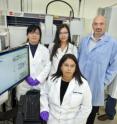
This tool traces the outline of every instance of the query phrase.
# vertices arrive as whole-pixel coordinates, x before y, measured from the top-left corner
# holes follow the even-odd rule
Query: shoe
[[[109,120],[113,120],[114,118],[109,117],[107,114],[103,114],[103,115],[98,116],[98,120],[103,121]]]

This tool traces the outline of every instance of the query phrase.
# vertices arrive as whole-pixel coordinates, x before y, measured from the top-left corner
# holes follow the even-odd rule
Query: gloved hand
[[[40,117],[45,121],[47,121],[49,117],[49,113],[47,111],[43,111],[40,113]]]
[[[39,82],[36,78],[35,81],[35,85],[36,85],[40,84],[40,80]]]
[[[29,75],[26,79],[27,83],[31,86],[35,86],[39,84],[40,83],[36,78],[35,80],[30,76]]]

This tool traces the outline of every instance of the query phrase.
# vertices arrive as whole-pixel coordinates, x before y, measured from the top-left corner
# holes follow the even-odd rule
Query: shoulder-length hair
[[[59,37],[61,29],[64,28],[66,28],[68,32],[68,43],[71,43],[71,37],[70,30],[67,24],[64,24],[60,25],[57,29],[54,41],[54,45],[52,49],[52,54],[51,52],[50,60],[52,61],[53,56],[56,56],[57,50],[57,49],[61,47],[61,42]],[[68,50],[68,45],[67,48]]]
[[[52,79],[54,80],[62,76],[63,74],[61,68],[63,63],[68,59],[69,59],[73,60],[76,65],[75,71],[73,75],[73,79],[74,77],[78,82],[80,86],[83,82],[81,78],[82,77],[83,77],[80,71],[77,59],[76,58],[73,54],[65,54],[61,59],[59,62],[57,71],[55,71],[57,72],[52,75]]]
[[[32,32],[35,32],[37,29],[39,31],[40,39],[38,40],[41,41],[42,34],[41,29],[38,25],[36,25],[32,24],[34,25],[29,25],[27,29],[27,35]],[[27,40],[28,42],[28,39]],[[40,43],[41,43],[42,42],[40,42]]]

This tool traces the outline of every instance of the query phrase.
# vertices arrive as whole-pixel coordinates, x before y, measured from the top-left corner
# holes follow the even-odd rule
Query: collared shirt
[[[98,41],[102,40],[104,38],[105,34],[103,35],[98,39],[97,39],[93,36],[93,32],[90,38],[90,41],[88,47],[90,52],[93,48],[95,48],[96,45]]]

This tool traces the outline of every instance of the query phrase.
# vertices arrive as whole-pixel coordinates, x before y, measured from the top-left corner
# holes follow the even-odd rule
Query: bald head
[[[98,22],[101,21],[105,23],[106,23],[106,20],[104,16],[98,15],[100,16],[96,16],[93,20],[93,23],[97,22],[98,20]]]
[[[100,38],[105,32],[106,25],[106,21],[105,17],[100,15],[101,16],[96,16],[93,20],[92,26],[94,31],[94,37],[96,37]]]

